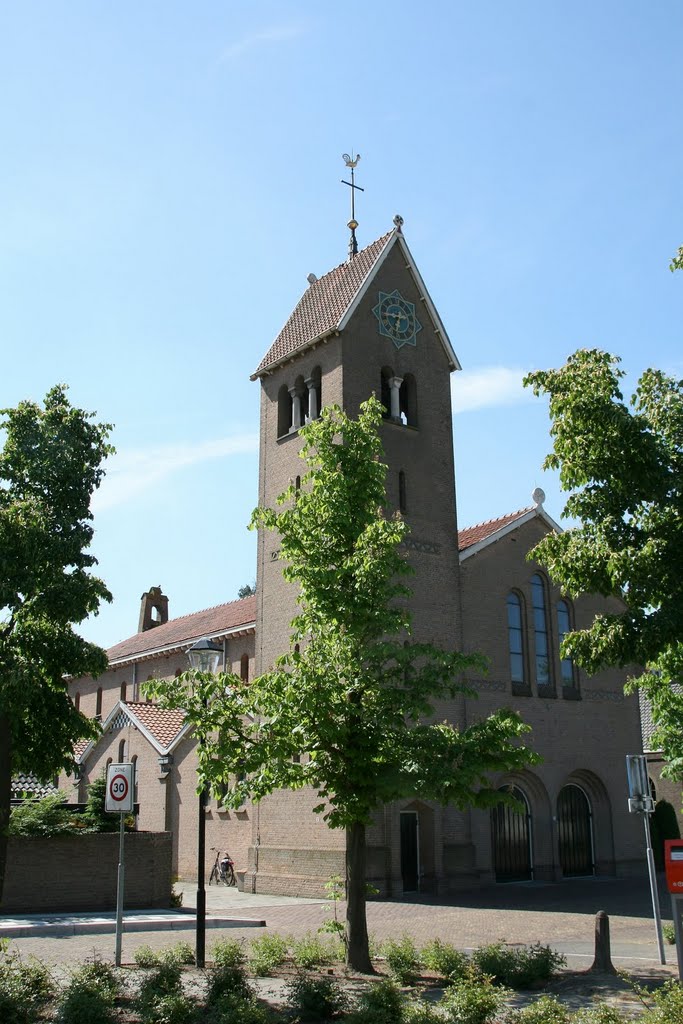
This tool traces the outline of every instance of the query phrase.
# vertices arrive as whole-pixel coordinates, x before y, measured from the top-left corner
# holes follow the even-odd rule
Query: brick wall
[[[77,836],[35,837],[9,837],[7,868],[1,911],[5,914],[71,911],[102,911],[116,909],[119,833]],[[125,872],[124,906],[136,909],[163,908],[170,906],[171,885],[171,837],[169,833],[127,833],[124,842]]]

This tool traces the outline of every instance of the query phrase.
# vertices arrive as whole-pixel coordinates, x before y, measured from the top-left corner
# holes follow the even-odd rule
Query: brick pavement
[[[368,931],[379,941],[409,933],[420,946],[437,937],[466,949],[492,941],[547,943],[569,956],[569,965],[577,969],[589,966],[592,960],[595,913],[602,908],[610,914],[613,959],[617,966],[660,969],[647,880],[590,879],[566,883],[499,886],[455,898],[452,903],[436,900],[371,901],[368,905]],[[208,889],[207,898],[208,912],[235,917],[235,926],[207,931],[207,950],[220,937],[230,936],[248,941],[267,931],[298,937],[315,931],[333,910],[329,903],[245,894],[227,889]],[[115,936],[94,934],[57,937],[37,934],[31,937],[12,940],[13,948],[57,964],[83,960],[95,952],[106,958],[112,957]],[[194,945],[194,925],[191,919],[187,928],[124,934],[123,959],[131,962],[135,948],[144,944],[158,950],[182,940]],[[660,968],[665,974],[675,973],[675,951],[668,946],[669,968]],[[184,885],[184,901],[187,908],[193,906],[193,885]],[[668,897],[662,897],[663,916],[668,919]],[[246,923],[265,918],[266,929]]]

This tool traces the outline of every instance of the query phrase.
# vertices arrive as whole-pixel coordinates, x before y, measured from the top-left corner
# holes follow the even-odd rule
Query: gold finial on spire
[[[349,182],[342,179],[342,183],[348,185],[351,189],[351,218],[347,225],[351,232],[349,244],[349,259],[351,259],[358,253],[358,246],[355,232],[358,224],[355,218],[355,190],[364,191],[360,186],[355,185],[354,175],[355,169],[360,159],[360,153],[353,157],[353,150],[351,155],[344,153],[342,157],[346,165],[351,170],[351,181]]]

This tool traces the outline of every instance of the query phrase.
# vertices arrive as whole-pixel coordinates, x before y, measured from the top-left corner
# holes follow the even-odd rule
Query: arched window
[[[292,423],[292,400],[287,385],[284,384],[280,386],[278,393],[278,413],[277,436],[282,437],[288,434]]]
[[[404,377],[400,386],[399,395],[400,413],[401,421],[405,424],[413,427],[417,427],[417,390],[415,377],[411,374],[406,374]]]
[[[74,696],[74,705],[76,710],[79,711],[80,709],[80,699],[81,697],[80,692],[76,692]]]
[[[398,475],[399,503],[399,509],[403,514],[407,511],[406,480],[406,474],[402,469]]]
[[[118,763],[124,763],[126,760],[126,739],[122,738],[119,743],[118,750]]]
[[[384,410],[383,414],[384,418],[391,418],[391,382],[394,376],[393,368],[387,366],[383,366],[381,372],[381,379],[380,400]]]
[[[320,416],[322,405],[321,370],[319,365],[312,370],[310,375],[305,378],[306,393],[304,397],[305,413],[305,422],[310,422]]]
[[[146,695],[145,702],[148,703],[152,703],[152,699],[150,695]],[[154,678],[153,674],[149,674],[146,681],[150,681],[154,679]]]
[[[532,575],[531,584],[534,636],[536,682],[538,687],[549,687],[551,683],[550,662],[548,636],[548,626],[546,609],[545,586],[542,578],[539,573]]]
[[[127,685],[125,681],[121,683],[120,690],[120,699],[123,703],[126,701],[127,689]]]
[[[243,682],[249,682],[249,656],[246,652],[241,656],[240,665],[240,677]]]
[[[508,641],[511,679],[513,685],[524,686],[526,682],[525,673],[524,630],[522,602],[520,596],[513,591],[508,594],[507,604]]]
[[[96,695],[96,707],[95,716],[97,720],[101,719],[102,713],[102,687],[98,687]]]
[[[561,645],[564,638],[571,630],[570,612],[568,602],[564,600],[559,600],[557,604],[558,644]],[[560,670],[562,686],[570,688],[574,687],[574,667],[571,658],[564,658],[560,657]]]

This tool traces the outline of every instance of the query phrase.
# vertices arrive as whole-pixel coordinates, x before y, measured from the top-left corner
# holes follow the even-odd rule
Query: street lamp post
[[[197,875],[196,921],[196,967],[205,968],[206,899],[205,886],[205,812],[207,791],[205,783],[199,796]],[[187,653],[192,669],[208,673],[215,673],[222,654],[222,646],[205,637],[193,645]]]

